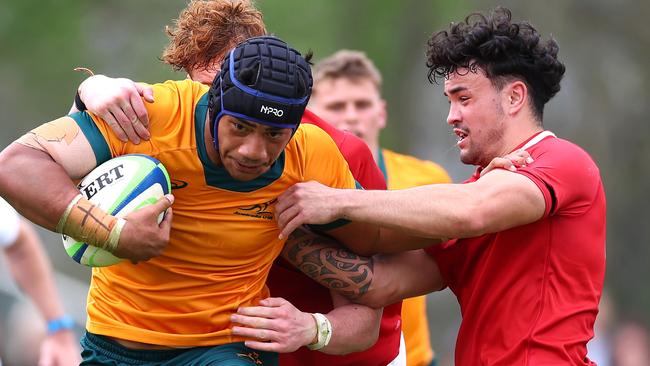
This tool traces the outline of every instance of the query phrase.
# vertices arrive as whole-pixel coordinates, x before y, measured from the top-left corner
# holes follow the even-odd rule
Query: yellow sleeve
[[[317,126],[304,124],[306,125],[302,125],[294,138],[300,139],[299,143],[303,149],[304,163],[304,171],[303,176],[305,181],[315,180],[325,185],[335,188],[347,188],[354,189],[356,186],[354,178],[350,172],[348,164],[335,143],[329,135]]]
[[[69,116],[77,123],[93,148],[98,165],[116,156],[133,153],[137,153],[155,156],[160,152],[161,146],[165,146],[177,138],[176,134],[181,124],[184,119],[192,120],[194,115],[194,109],[201,96],[207,91],[207,87],[200,84],[185,80],[183,81],[168,81],[164,83],[150,85],[153,89],[155,102],[151,103],[144,101],[149,117],[149,128],[152,138],[148,141],[143,141],[137,145],[130,142],[123,142],[119,140],[110,127],[103,119],[96,115],[87,111],[75,113]]]

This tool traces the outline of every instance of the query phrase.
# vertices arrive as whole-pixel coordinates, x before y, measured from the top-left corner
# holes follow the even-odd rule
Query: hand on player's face
[[[483,176],[489,172],[495,169],[504,169],[512,171],[516,171],[518,167],[526,167],[526,165],[532,163],[534,160],[527,151],[523,150],[517,150],[502,157],[495,158],[490,162],[488,166],[481,171],[480,176]]]
[[[170,236],[171,224],[173,214],[171,206],[174,200],[173,196],[169,194],[160,199],[154,204],[142,208],[124,217],[127,222],[122,231],[116,251],[113,253],[118,257],[128,259],[135,263],[148,260],[161,254],[168,244]],[[158,216],[165,211],[164,219],[158,225]]]
[[[148,129],[149,122],[147,111],[141,96],[148,102],[153,102],[153,91],[151,87],[123,78],[110,78],[103,75],[95,75],[85,80],[79,87],[79,95],[89,111],[98,115],[108,124],[119,139],[124,142],[130,141],[136,144],[140,143],[141,139],[149,140],[150,136]]]
[[[282,298],[268,298],[260,301],[260,306],[242,307],[235,314],[231,315],[231,321],[242,326],[237,325],[232,328],[233,334],[254,339],[245,341],[246,346],[257,350],[283,353],[292,352],[305,345],[312,343],[316,335],[316,324],[311,314],[302,312],[296,308],[289,302]]]
[[[328,224],[340,218],[340,212],[337,204],[340,200],[337,195],[343,191],[326,186],[314,181],[295,184],[280,195],[275,208],[279,227],[281,231],[280,238],[286,238],[296,229],[304,224]]]

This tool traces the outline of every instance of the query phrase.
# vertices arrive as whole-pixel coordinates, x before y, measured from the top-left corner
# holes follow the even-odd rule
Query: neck
[[[504,156],[511,152],[524,141],[533,135],[544,130],[542,126],[533,120],[520,120],[510,124],[511,128],[507,129],[504,133],[503,140],[504,141],[503,150],[499,152],[499,156]]]

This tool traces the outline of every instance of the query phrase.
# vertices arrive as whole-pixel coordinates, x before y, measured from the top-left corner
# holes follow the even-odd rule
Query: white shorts
[[[400,342],[399,352],[396,358],[390,362],[387,366],[406,366],[406,354],[405,343],[403,333],[401,333]]]
[[[14,209],[4,199],[0,198],[0,248],[12,245],[16,240],[18,236],[20,227],[20,217]]]

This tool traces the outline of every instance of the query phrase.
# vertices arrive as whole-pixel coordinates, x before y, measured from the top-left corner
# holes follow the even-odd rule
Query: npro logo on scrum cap
[[[260,113],[268,114],[272,114],[276,116],[277,117],[282,117],[284,113],[285,112],[281,109],[276,108],[268,106],[262,105],[261,104]]]

